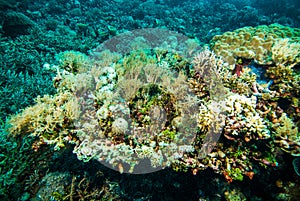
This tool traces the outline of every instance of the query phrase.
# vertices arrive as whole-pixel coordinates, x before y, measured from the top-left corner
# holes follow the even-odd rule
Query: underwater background
[[[300,200],[300,13],[300,2],[296,0],[188,0],[184,1],[172,0],[47,0],[30,1],[0,0],[0,187],[0,200],[24,201],[99,200],[157,201],[188,200]],[[156,121],[155,115],[163,115],[164,121]],[[144,169],[139,166],[143,158],[147,160]]]

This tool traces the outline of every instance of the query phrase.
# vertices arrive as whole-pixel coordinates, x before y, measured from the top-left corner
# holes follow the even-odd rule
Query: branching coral
[[[60,67],[70,72],[75,73],[85,70],[82,68],[88,68],[89,62],[88,56],[80,52],[72,51],[64,51],[66,52],[61,52],[61,53],[57,55],[57,60],[59,61],[60,65]]]
[[[12,135],[25,135],[27,134],[38,137],[39,141],[34,148],[37,150],[41,144],[54,144],[56,149],[58,149],[64,146],[65,142],[69,142],[74,135],[72,132],[73,122],[79,118],[80,112],[79,106],[77,100],[72,94],[68,93],[62,93],[54,96],[50,96],[38,97],[36,100],[36,105],[27,108],[21,113],[17,115],[12,117],[9,122],[11,126],[9,130]]]
[[[284,111],[292,117],[295,124],[299,125],[299,119],[297,116],[298,106],[290,103],[298,102],[300,77],[297,68],[299,62],[300,48],[299,41],[300,29],[287,27],[277,24],[273,24],[268,26],[246,27],[231,32],[227,32],[220,36],[215,36],[211,42],[211,46],[215,53],[231,64],[235,64],[235,67],[239,67],[237,60],[245,60],[254,61],[254,63],[259,64],[260,68],[265,70],[264,82],[268,81],[267,87],[263,87],[267,84],[258,83],[257,79],[264,71],[262,71],[255,76],[250,71],[254,69],[243,68],[243,72],[233,76],[228,73],[224,75],[224,85],[232,89],[233,92],[237,92],[248,96],[252,94],[261,97],[265,100],[273,100],[280,101],[287,104],[280,104],[280,109],[284,109]],[[292,140],[293,144],[298,142]]]
[[[270,137],[266,122],[259,114],[255,109],[256,105],[256,97],[249,98],[236,94],[232,94],[228,96],[224,101],[225,108],[223,105],[224,120],[220,121],[216,120],[216,117],[222,117],[215,109],[221,106],[216,106],[216,104],[211,104],[214,102],[201,103],[198,119],[198,126],[202,132],[207,133],[213,125],[217,123],[222,125],[216,126],[220,128],[224,128],[223,134],[228,140],[237,141],[241,139],[247,143],[251,140],[266,139]],[[223,123],[224,125],[220,124]]]
[[[196,81],[204,82],[204,91],[207,90],[214,96],[208,97],[204,97],[200,103],[198,118],[197,117],[199,132],[195,141],[195,150],[194,154],[186,154],[179,160],[174,162],[173,167],[176,170],[180,169],[185,170],[187,166],[192,169],[195,175],[198,171],[209,167],[213,169],[216,173],[220,173],[224,175],[225,179],[229,182],[236,180],[242,180],[245,176],[252,180],[254,173],[252,167],[251,157],[260,162],[266,161],[263,155],[257,156],[255,148],[251,144],[260,140],[264,143],[266,139],[270,139],[271,135],[268,129],[269,122],[261,114],[257,109],[257,97],[253,96],[249,97],[245,95],[229,92],[227,88],[222,85],[216,86],[224,81],[226,86],[233,91],[236,92],[235,86],[233,80],[238,81],[239,77],[249,81],[247,84],[250,92],[244,94],[251,94],[252,81],[255,83],[255,76],[251,75],[248,71],[242,72],[240,76],[232,75],[232,70],[229,65],[221,61],[215,62],[219,60],[215,55],[207,50],[196,56],[194,60],[196,75],[204,77],[206,81],[199,79],[193,79],[192,86],[197,86]],[[214,86],[223,89],[224,94],[215,93],[215,89],[209,90]],[[217,137],[221,134],[220,142],[216,143],[220,138]],[[203,139],[209,137],[208,141]],[[207,146],[210,148],[202,148]],[[273,164],[271,161],[267,163]],[[203,88],[198,89],[203,90]]]
[[[193,62],[195,70],[203,78],[206,85],[205,89],[209,92],[211,96],[217,97],[221,98],[221,94],[225,95],[229,89],[236,93],[247,95],[252,94],[252,88],[254,83],[256,83],[256,75],[252,72],[250,68],[244,67],[237,73],[236,73],[233,65],[230,65],[222,60],[221,58],[217,56],[212,52],[207,50],[201,52],[195,56]],[[192,85],[200,85],[195,83]],[[202,70],[205,69],[205,72]]]
[[[227,108],[226,109],[227,117],[225,129],[225,135],[241,135],[247,142],[251,139],[265,139],[270,137],[270,134],[268,130],[265,122],[263,118],[259,116],[259,114],[256,110],[256,97],[254,96],[248,98],[244,96],[234,94],[226,100],[226,104]]]
[[[275,62],[276,66],[285,65],[283,66],[288,66],[291,68],[300,62],[300,40],[298,43],[294,42],[294,43],[289,41],[291,40],[287,38],[283,39],[278,39],[274,44],[271,49],[272,55],[272,60]]]
[[[192,168],[194,174],[206,168],[212,168],[214,172],[224,175],[225,179],[229,182],[233,180],[252,179],[254,174],[253,163],[260,163],[266,165],[274,165],[276,161],[270,151],[273,147],[273,133],[277,144],[284,143],[289,144],[289,148],[283,146],[284,150],[294,155],[298,154],[299,143],[297,137],[286,137],[284,128],[286,119],[279,119],[280,124],[270,132],[269,128],[275,120],[271,117],[271,110],[280,110],[256,93],[264,90],[257,89],[256,76],[251,73],[251,69],[246,67],[244,58],[260,60],[251,54],[246,56],[241,53],[247,51],[240,48],[236,53],[242,61],[235,66],[227,63],[207,49],[197,54],[192,61],[181,56],[178,52],[165,50],[142,50],[132,51],[122,57],[108,51],[100,52],[93,56],[102,60],[87,60],[76,67],[75,63],[58,66],[54,84],[58,94],[37,99],[37,104],[26,109],[20,114],[11,118],[10,122],[11,126],[10,131],[13,135],[33,135],[39,140],[32,146],[37,150],[41,144],[54,144],[56,149],[63,147],[66,142],[75,144],[74,152],[79,159],[86,162],[94,159],[121,172],[136,173],[143,173],[171,166],[176,170]],[[256,37],[241,30],[232,35],[238,34],[241,40],[252,37],[251,42],[255,44],[262,40],[264,34],[262,30],[254,32]],[[282,70],[283,74],[288,71],[297,60],[289,56],[286,60],[273,59],[278,67],[290,67],[286,71]],[[269,49],[267,54],[262,53],[267,64],[273,43],[262,43]],[[236,39],[226,36],[224,40],[235,43]],[[275,44],[274,49],[274,55],[280,55]],[[294,76],[293,72],[285,76]],[[271,76],[271,69],[267,74]],[[261,146],[254,146],[257,142]]]
[[[106,67],[107,71],[103,71],[99,76],[105,75],[108,78],[107,83],[115,83],[110,87],[106,84],[97,84],[96,91],[96,100],[99,104],[98,109],[94,115],[92,111],[87,111],[83,116],[82,120],[84,120],[86,115],[88,121],[81,121],[82,126],[78,135],[81,142],[74,151],[80,159],[87,161],[93,158],[103,162],[107,160],[107,164],[121,171],[133,172],[140,171],[138,165],[142,165],[144,160],[149,160],[152,167],[156,168],[168,166],[183,153],[178,154],[178,149],[183,149],[182,143],[187,141],[196,132],[188,115],[193,115],[196,111],[190,109],[196,106],[197,100],[189,93],[188,86],[186,81],[187,77],[180,71],[176,77],[172,73],[167,65],[152,63],[157,61],[151,54],[141,51],[133,52],[120,63]],[[110,76],[118,71],[118,82],[113,81],[116,77]],[[184,130],[190,126],[188,133]],[[110,97],[104,95],[110,93]],[[183,152],[189,148],[184,148]],[[134,85],[134,87],[127,87]]]
[[[280,118],[278,123],[274,125],[275,129],[275,135],[276,139],[275,142],[279,144],[280,148],[294,156],[300,156],[300,135],[298,129],[290,118],[289,118],[284,112]]]

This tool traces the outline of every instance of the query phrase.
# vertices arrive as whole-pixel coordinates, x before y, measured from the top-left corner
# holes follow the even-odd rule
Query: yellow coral
[[[275,134],[276,138],[275,142],[278,143],[281,149],[295,156],[300,156],[300,135],[297,127],[292,120],[285,114],[287,113],[283,113],[281,117],[279,119],[279,123],[274,126],[275,128]]]
[[[298,136],[298,129],[295,125],[293,121],[285,114],[287,113],[283,113],[281,117],[279,119],[280,124],[276,129],[276,136],[278,136],[285,139],[288,138],[292,140],[300,140],[300,136]]]
[[[272,52],[272,58],[275,63],[277,66],[282,65],[288,65],[291,67],[295,66],[296,64],[300,62],[300,43],[291,43],[289,39],[287,38],[285,39],[278,39],[273,46],[271,50]]]
[[[33,106],[27,108],[21,113],[12,117],[9,121],[10,126],[9,130],[10,134],[15,135],[24,135],[29,134],[33,136],[37,136],[40,140],[48,144],[54,144],[58,148],[64,146],[65,137],[67,137],[70,132],[69,130],[74,122],[79,116],[80,112],[79,105],[75,97],[70,93],[63,93],[53,96],[46,95],[43,97],[38,97],[36,100],[37,103]]]
[[[210,43],[212,50],[218,55],[222,56],[224,60],[231,64],[235,64],[235,59],[239,57],[247,59],[253,59],[259,64],[263,65],[267,65],[279,62],[291,63],[292,64],[299,63],[299,48],[298,43],[300,34],[300,29],[296,28],[292,28],[284,26],[277,24],[273,24],[268,26],[246,27],[238,29],[232,32],[227,32],[222,35],[218,35],[213,38]],[[285,48],[289,52],[281,51],[277,51],[277,47],[280,47],[281,43],[285,43]],[[281,42],[282,38],[290,38],[288,44],[286,41],[282,41]],[[279,46],[276,46],[277,42]],[[275,48],[271,48],[275,45]],[[279,55],[281,53],[284,55]]]

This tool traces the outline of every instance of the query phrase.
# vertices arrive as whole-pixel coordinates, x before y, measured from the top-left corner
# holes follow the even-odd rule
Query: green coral
[[[87,55],[77,51],[66,51],[62,52],[57,55],[57,59],[59,62],[59,66],[67,71],[72,73],[76,73],[80,72],[85,71],[84,68],[87,68],[90,61]]]
[[[246,201],[247,199],[243,193],[238,189],[232,189],[234,190],[227,191],[224,193],[226,201]]]
[[[241,181],[243,181],[244,178],[243,173],[240,168],[230,168],[232,169],[227,169],[226,171],[230,177],[234,180]]]
[[[48,168],[49,155],[51,155],[50,151],[46,149],[43,149],[43,152],[37,153],[32,151],[32,147],[31,146],[34,141],[32,137],[28,136],[24,136],[21,138],[8,138],[9,132],[8,134],[3,122],[1,122],[0,127],[0,192],[0,196],[2,200],[19,200],[20,193],[24,193],[24,188],[25,184],[28,186],[33,185],[37,183],[31,182],[27,175],[29,175],[36,171],[43,172]],[[26,193],[22,195],[26,197]],[[26,176],[26,180],[24,179]]]
[[[34,69],[33,73],[31,74],[28,72],[23,73],[23,72],[16,73],[15,71],[3,69],[1,67],[0,74],[0,119],[3,120],[9,115],[14,114],[18,112],[22,109],[34,103],[33,97],[40,95],[49,94],[53,94],[55,91],[52,85],[52,79],[49,73],[44,70],[38,69]]]

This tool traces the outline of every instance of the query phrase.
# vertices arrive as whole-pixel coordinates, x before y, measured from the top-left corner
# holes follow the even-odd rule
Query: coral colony
[[[159,200],[225,200],[229,201],[244,200],[300,200],[300,50],[300,29],[296,28],[299,21],[299,8],[285,6],[287,16],[280,17],[275,8],[271,8],[267,1],[247,1],[233,0],[226,3],[219,1],[192,1],[195,7],[185,12],[189,1],[163,0],[128,1],[116,0],[110,2],[93,0],[50,1],[44,6],[42,1],[35,1],[31,10],[21,1],[0,1],[0,40],[1,60],[0,85],[1,89],[0,120],[0,200],[39,201],[134,200],[138,201]],[[297,16],[296,27],[292,21],[292,15]],[[258,12],[267,9],[271,10],[262,15]],[[262,10],[249,6],[260,5]]]
[[[247,27],[215,36],[207,49],[196,53],[193,59],[181,57],[182,52],[178,52],[162,47],[152,50],[135,50],[124,56],[107,51],[97,52],[98,59],[90,58],[78,52],[64,52],[59,55],[60,66],[56,66],[57,74],[53,81],[58,93],[54,94],[36,98],[36,104],[27,108],[21,113],[11,118],[9,131],[12,136],[29,135],[37,138],[31,147],[38,152],[41,146],[52,145],[57,152],[69,143],[74,144],[74,152],[79,159],[86,162],[93,159],[107,163],[121,172],[134,173],[135,169],[143,159],[148,159],[152,168],[171,167],[177,171],[192,171],[195,175],[199,171],[209,168],[224,176],[227,181],[241,180],[245,177],[252,179],[255,175],[252,164],[259,163],[265,166],[277,166],[276,157],[273,150],[279,148],[293,156],[300,156],[299,119],[299,75],[295,73],[294,68],[300,61],[300,44],[295,41],[300,35],[300,30],[273,24],[269,26]],[[203,78],[200,70],[204,68],[214,71],[214,75],[224,83],[223,111],[222,130],[222,137],[206,157],[199,157],[202,143],[216,117],[215,102],[210,94],[209,85]],[[180,132],[180,127],[188,120],[186,112],[192,104],[197,108],[197,115],[193,116],[197,122],[195,133]],[[256,75],[252,72],[249,60],[256,63],[258,67],[266,70],[265,81],[274,80],[268,87],[256,81]],[[293,103],[284,111],[276,101],[283,98]],[[165,115],[163,122],[156,121],[154,116]],[[190,144],[182,143],[190,137],[193,138]],[[241,65],[238,72],[234,71],[237,65]],[[259,146],[254,145],[259,141]],[[127,133],[130,127],[131,133]],[[176,72],[176,77],[172,76]]]

